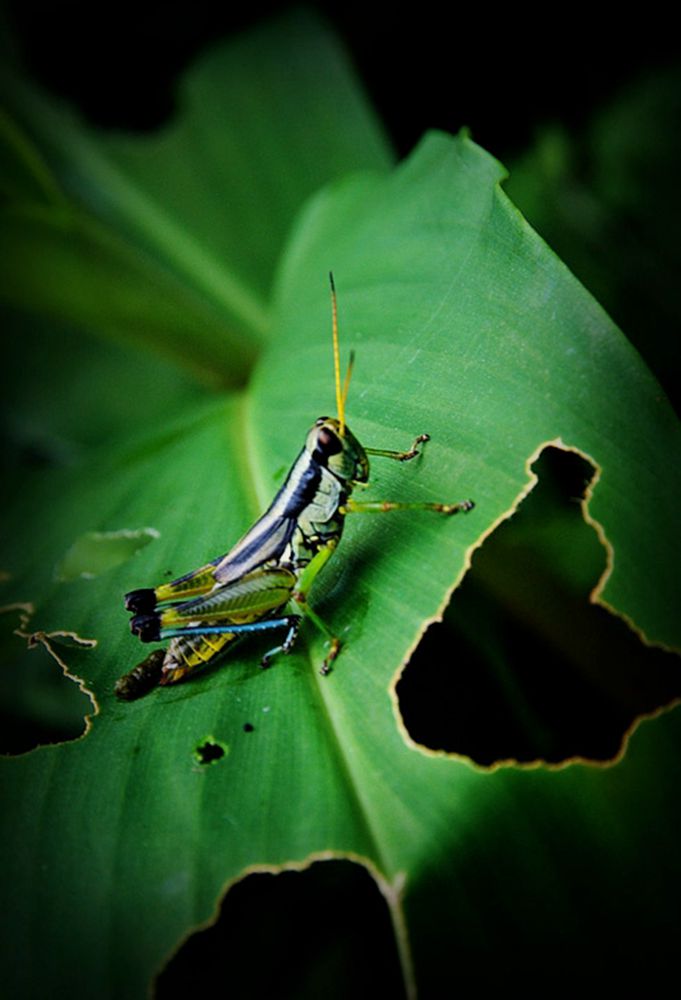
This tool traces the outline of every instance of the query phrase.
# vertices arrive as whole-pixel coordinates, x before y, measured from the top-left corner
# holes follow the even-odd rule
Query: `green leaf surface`
[[[655,642],[681,644],[677,599],[679,426],[659,388],[619,331],[501,193],[502,167],[468,139],[432,134],[394,173],[367,172],[338,180],[309,203],[279,260],[268,341],[245,392],[183,399],[133,434],[128,430],[78,464],[35,473],[4,522],[2,602],[35,609],[22,628],[84,680],[99,707],[84,738],[1,761],[3,866],[11,883],[12,917],[2,935],[12,995],[139,996],[189,930],[211,919],[223,889],[250,869],[300,866],[319,856],[359,859],[376,876],[390,909],[407,987],[435,997],[451,979],[454,952],[457,980],[498,987],[511,975],[526,973],[530,948],[537,982],[558,962],[566,938],[580,960],[597,954],[598,929],[615,930],[628,965],[655,960],[679,916],[674,884],[677,861],[678,710],[642,724],[616,766],[484,770],[461,758],[423,751],[408,740],[395,709],[394,681],[426,625],[439,616],[476,547],[532,484],[529,464],[547,441],[583,451],[600,474],[588,508],[614,552],[603,598]],[[327,271],[337,277],[343,350],[358,353],[347,409],[351,429],[369,447],[404,448],[422,431],[432,435],[421,458],[404,466],[373,459],[370,498],[450,501],[474,497],[475,511],[452,519],[421,513],[349,518],[342,547],[313,591],[314,605],[345,643],[332,675],[319,677],[324,642],[306,625],[291,656],[264,673],[256,668],[268,640],[243,642],[223,666],[128,705],[115,702],[113,683],[145,654],[127,630],[122,594],[172,577],[228,549],[272,497],[316,416],[334,411]],[[57,569],[84,535],[152,530],[153,541],[93,578],[60,579]],[[212,243],[200,226],[188,245],[174,228],[166,262],[194,257],[194,243],[264,295],[266,269],[254,249],[241,272],[233,245]],[[209,170],[217,170],[225,150],[188,110],[182,133]],[[152,243],[118,216],[123,240],[147,254]],[[225,751],[210,767],[196,761],[208,741]],[[15,611],[5,615],[9,642],[19,642]],[[126,161],[121,176],[137,184],[137,167]],[[656,942],[642,946],[643,927],[660,931]],[[95,649],[73,648],[74,636],[98,642]],[[190,269],[177,269],[196,292]],[[489,963],[490,941],[502,959]]]
[[[204,381],[242,383],[255,355],[255,347],[232,333],[214,308],[197,297],[193,291],[155,263],[141,250],[82,212],[29,205],[7,209],[3,212],[1,249],[6,263],[1,272],[0,297],[16,308],[43,311],[55,325],[72,324],[84,330],[92,330],[120,342],[149,343],[167,355],[180,359]]]
[[[545,442],[558,441],[589,456],[600,477],[589,509],[618,555],[603,592],[605,599],[656,641],[678,643],[679,623],[675,592],[676,570],[668,553],[678,545],[673,480],[680,443],[678,420],[639,357],[601,310],[526,224],[496,186],[503,176],[500,166],[466,139],[432,135],[389,180],[351,180],[317,199],[300,226],[283,268],[280,315],[285,334],[278,343],[295,342],[310,371],[322,367],[324,346],[311,332],[324,326],[321,312],[306,326],[292,315],[309,294],[309,275],[331,260],[343,291],[344,327],[360,331],[353,339],[359,358],[351,409],[362,438],[373,441],[377,432],[362,421],[364,408],[379,406],[388,426],[403,427],[406,435],[421,404],[429,430],[447,456],[437,462],[443,476],[465,467],[464,492],[472,492],[490,524],[510,508],[524,485],[524,466]],[[285,402],[271,387],[263,397],[264,420]],[[427,378],[440,383],[440,394],[431,392]],[[656,580],[656,587],[641,587],[642,579]],[[281,349],[274,357],[277,370],[283,362]],[[380,387],[374,388],[376,370],[381,372]]]

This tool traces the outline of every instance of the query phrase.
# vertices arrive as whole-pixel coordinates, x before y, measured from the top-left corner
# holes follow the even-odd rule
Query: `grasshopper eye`
[[[327,458],[342,451],[342,444],[338,436],[327,428],[323,427],[318,433],[315,451],[325,458]]]
[[[343,450],[343,443],[335,431],[327,426],[322,426],[316,432],[313,439],[312,458],[318,465],[328,467],[330,458],[335,455],[340,454]]]

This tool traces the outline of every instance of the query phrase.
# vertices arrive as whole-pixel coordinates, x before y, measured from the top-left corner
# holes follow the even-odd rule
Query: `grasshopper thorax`
[[[367,483],[369,476],[369,463],[365,450],[345,423],[341,434],[341,425],[338,419],[330,417],[320,417],[308,433],[305,447],[313,461],[326,468],[339,480],[352,483]]]

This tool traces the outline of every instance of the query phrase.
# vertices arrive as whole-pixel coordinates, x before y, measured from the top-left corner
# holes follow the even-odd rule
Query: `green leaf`
[[[255,345],[221,326],[219,314],[185,285],[161,268],[140,249],[79,211],[30,206],[5,209],[2,222],[2,248],[5,264],[0,274],[0,297],[16,308],[38,310],[58,325],[73,324],[119,341],[150,344],[179,359],[204,381],[242,383],[255,355]]]
[[[390,911],[407,988],[435,996],[450,979],[494,986],[533,967],[540,978],[561,961],[566,938],[577,959],[597,956],[603,923],[620,935],[627,962],[653,960],[655,949],[640,942],[642,929],[655,927],[660,948],[669,947],[678,912],[673,876],[678,870],[674,804],[678,782],[678,710],[639,727],[623,759],[613,766],[482,770],[463,758],[430,752],[410,741],[396,712],[394,683],[427,624],[439,617],[472,554],[533,484],[529,465],[548,441],[583,452],[600,474],[588,506],[611,555],[602,597],[653,641],[679,645],[681,628],[675,596],[678,555],[679,423],[640,358],[589,295],[531,230],[501,191],[502,167],[467,138],[432,134],[399,169],[342,177],[309,202],[279,260],[270,333],[247,390],[170,404],[133,437],[128,431],[76,465],[35,474],[6,519],[3,551],[8,631],[16,628],[16,604],[33,606],[21,629],[86,683],[99,709],[83,739],[0,762],[5,808],[0,839],[14,907],[2,939],[13,994],[140,995],[187,932],[210,919],[223,890],[250,870],[295,868],[321,857],[352,857],[375,875]],[[271,498],[316,416],[334,411],[327,271],[337,278],[343,351],[358,352],[348,403],[349,426],[368,447],[403,448],[421,431],[432,435],[421,458],[406,465],[373,460],[371,498],[448,501],[474,497],[476,509],[452,519],[424,513],[349,518],[343,545],[313,592],[314,606],[345,642],[331,677],[318,676],[324,644],[307,625],[292,655],[264,673],[256,668],[268,640],[243,642],[225,665],[129,705],[115,702],[113,684],[144,655],[127,630],[122,594],[177,575],[229,548]],[[149,529],[159,537],[95,577],[60,580],[55,570],[83,535]],[[218,251],[205,236],[205,250],[233,275],[242,275],[229,247]],[[186,127],[209,169],[220,146],[190,128]],[[169,249],[166,261],[192,260],[203,235]],[[120,219],[122,239],[149,252],[151,242]],[[209,767],[202,763],[207,743],[224,751]],[[196,272],[183,265],[175,270],[196,291]],[[242,273],[264,275],[253,254]]]
[[[9,301],[116,335],[146,339],[228,384],[243,382],[258,343],[267,336],[271,277],[290,226],[303,201],[324,183],[353,169],[386,169],[391,161],[387,144],[335,41],[314,20],[292,17],[278,26],[264,26],[201,58],[180,89],[178,119],[149,137],[97,132],[14,77],[5,86],[13,110],[30,134],[15,139],[16,125],[6,132],[4,162],[22,163],[26,176],[41,157],[31,147],[32,136],[39,140],[44,158],[81,210],[75,215],[22,203],[4,221],[6,260],[0,294]],[[20,172],[14,165],[3,172],[10,179]],[[147,302],[157,306],[157,316],[147,314]]]
[[[674,599],[676,570],[671,552],[678,544],[673,483],[680,440],[678,422],[659,388],[626,340],[522,219],[495,185],[503,176],[499,165],[466,139],[431,135],[389,181],[354,179],[320,196],[305,216],[285,262],[280,293],[280,322],[284,331],[272,355],[271,368],[280,373],[294,342],[297,358],[311,373],[323,372],[324,343],[313,332],[323,328],[323,308],[306,320],[295,314],[310,298],[309,277],[332,260],[342,298],[344,329],[359,331],[352,339],[359,357],[351,408],[352,422],[367,443],[379,436],[378,426],[421,429],[417,413],[437,444],[441,491],[472,493],[490,525],[510,509],[527,482],[524,466],[543,444],[555,441],[586,454],[600,475],[589,509],[617,554],[602,597],[657,642],[679,643],[679,620]],[[260,405],[264,424],[273,423],[275,410],[283,411],[286,380],[273,375]],[[295,409],[309,407],[324,379],[308,377]],[[656,580],[656,587],[642,587],[641,580]],[[370,414],[377,409],[383,415],[380,424]]]

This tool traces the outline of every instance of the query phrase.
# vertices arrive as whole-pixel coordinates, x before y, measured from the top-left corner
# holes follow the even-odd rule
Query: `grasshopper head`
[[[314,461],[325,467],[340,480],[355,483],[367,483],[369,476],[369,463],[365,450],[345,424],[341,434],[341,424],[338,419],[330,417],[320,417],[311,429],[306,440],[306,448]]]

